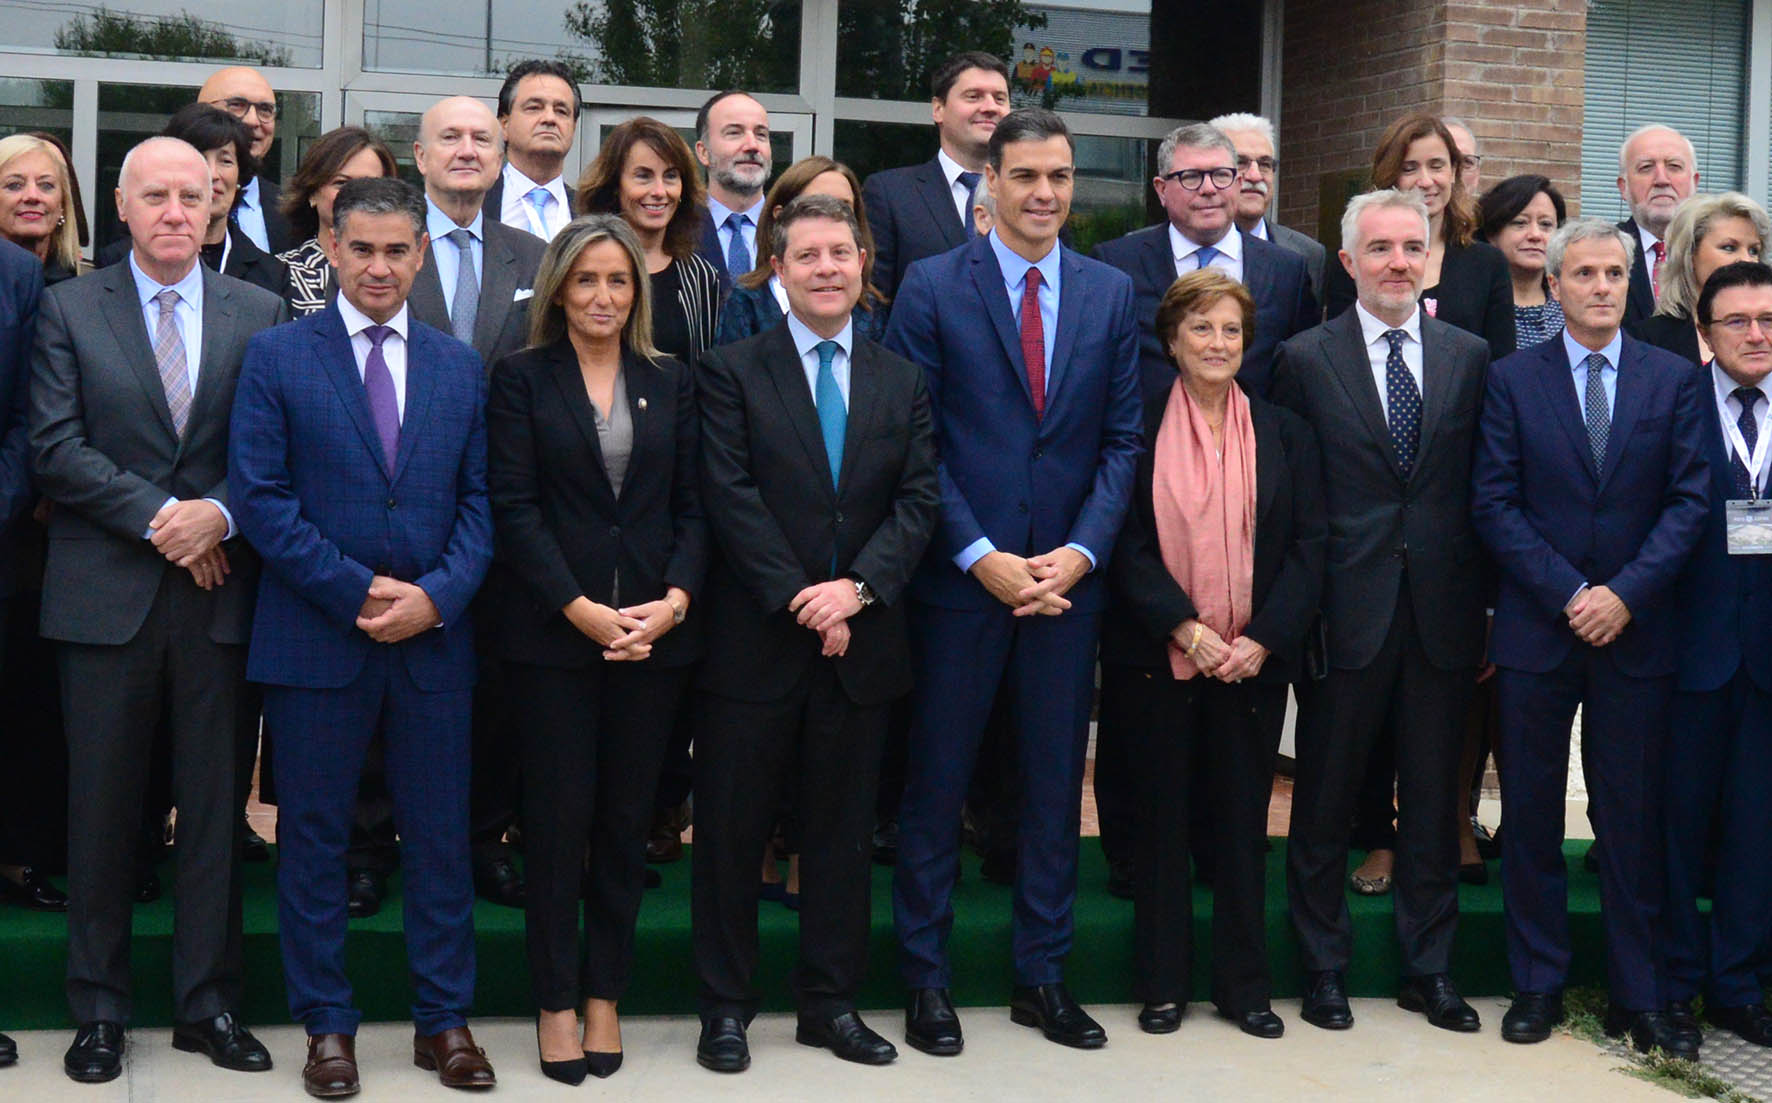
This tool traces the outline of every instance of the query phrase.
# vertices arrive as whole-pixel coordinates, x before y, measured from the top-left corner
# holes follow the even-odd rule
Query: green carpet
[[[0,1029],[39,1029],[69,1026],[64,998],[65,917],[0,906]],[[637,975],[622,1011],[632,1014],[693,1013],[697,988],[690,943],[689,862],[660,867],[665,885],[646,894],[637,933]],[[1105,863],[1094,839],[1084,839],[1075,941],[1066,976],[1075,995],[1086,1003],[1131,1001],[1131,904],[1105,894]],[[956,921],[950,945],[956,973],[954,997],[962,1005],[1006,1004],[1012,977],[1009,938],[1010,890],[982,880],[970,855],[955,897]],[[381,914],[353,924],[348,950],[357,1003],[372,1021],[407,1018],[410,995],[401,930],[400,878],[396,875]],[[532,1015],[521,912],[479,902],[475,912],[479,950],[476,1016]],[[248,987],[244,1018],[252,1024],[287,1022],[277,937],[272,866],[246,866],[244,923]],[[1493,862],[1489,886],[1461,888],[1461,920],[1453,969],[1454,979],[1467,996],[1506,995],[1511,990],[1506,963],[1499,878]],[[170,1023],[171,895],[135,911],[133,955],[137,1026]],[[1355,959],[1347,984],[1355,997],[1392,994],[1399,974],[1390,899],[1349,896],[1355,930]],[[1585,842],[1567,843],[1572,937],[1576,948],[1571,985],[1602,984],[1604,969],[1597,880],[1581,868]],[[890,869],[874,868],[872,970],[860,1004],[875,1009],[902,1005],[890,908]],[[762,951],[759,984],[767,1009],[791,1009],[787,978],[795,955],[796,916],[778,904],[764,903],[759,914]],[[1298,995],[1296,951],[1285,909],[1284,839],[1276,839],[1268,862],[1267,929],[1277,998]],[[1195,998],[1207,998],[1211,893],[1195,890]],[[160,872],[170,887],[171,865]]]

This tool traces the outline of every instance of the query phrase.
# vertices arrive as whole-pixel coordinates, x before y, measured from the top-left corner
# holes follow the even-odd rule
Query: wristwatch
[[[861,606],[865,608],[875,603],[877,599],[877,594],[864,580],[854,579],[856,597]]]
[[[679,626],[684,622],[686,615],[686,606],[680,606],[666,598],[666,602],[672,610],[674,626]]]

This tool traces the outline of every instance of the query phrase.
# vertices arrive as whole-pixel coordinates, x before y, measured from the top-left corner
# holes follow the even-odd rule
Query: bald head
[[[502,138],[493,110],[474,98],[461,96],[441,100],[423,114],[414,150],[415,161],[423,177],[427,196],[461,224],[468,225],[500,170]]]
[[[130,234],[137,262],[144,272],[163,284],[177,283],[192,267],[209,220],[210,173],[207,161],[199,151],[180,139],[158,136],[138,144],[124,158],[115,195],[120,219]]]
[[[245,123],[252,135],[251,151],[254,157],[262,161],[274,140],[276,128],[275,95],[268,81],[256,69],[242,66],[222,68],[207,79],[198,93],[198,101],[227,110]]]

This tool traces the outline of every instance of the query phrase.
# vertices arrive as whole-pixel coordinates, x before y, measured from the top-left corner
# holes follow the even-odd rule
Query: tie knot
[[[153,296],[153,301],[159,305],[161,314],[165,315],[172,312],[182,298],[174,288],[166,287]]]
[[[1657,262],[1661,262],[1665,257],[1666,247],[1664,241],[1655,241],[1651,247],[1651,249]]]
[[[375,348],[379,349],[387,337],[395,332],[391,326],[377,324],[365,328],[364,332],[369,338]]]
[[[1757,402],[1764,396],[1762,391],[1757,387],[1750,387],[1742,386],[1734,389],[1732,393],[1739,403],[1744,411],[1751,413],[1754,409]]]
[[[470,247],[474,237],[467,228],[459,227],[450,231],[446,236],[458,249],[465,253]]]
[[[831,368],[834,363],[834,358],[840,347],[834,340],[822,340],[814,347],[818,355],[821,369]]]
[[[1196,253],[1199,268],[1208,267],[1221,251],[1210,245],[1200,246]]]
[[[538,185],[530,190],[527,194],[529,201],[539,208],[546,206],[552,195],[546,188]]]
[[[1400,353],[1407,336],[1405,331],[1398,329],[1392,329],[1385,332],[1383,336],[1388,342],[1392,352]]]
[[[960,183],[966,187],[968,193],[974,192],[982,177],[979,172],[963,171],[959,173],[957,178]]]
[[[1025,285],[1028,292],[1032,292],[1037,290],[1041,284],[1042,278],[1041,272],[1037,267],[1031,266],[1027,269],[1025,280]]]
[[[749,215],[742,212],[733,212],[725,219],[725,226],[736,233],[741,231],[750,221]]]
[[[1595,372],[1602,371],[1609,366],[1607,359],[1602,353],[1594,352],[1587,356],[1585,362],[1587,369],[1591,372]]]

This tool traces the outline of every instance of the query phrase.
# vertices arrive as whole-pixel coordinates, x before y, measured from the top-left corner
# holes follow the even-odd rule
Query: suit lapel
[[[509,249],[502,235],[503,224],[483,220],[482,276],[480,301],[476,316],[473,345],[490,368],[492,351],[496,348],[512,306],[518,282],[515,253]]]
[[[573,348],[568,341],[562,340],[553,350],[554,357],[549,375],[560,394],[560,401],[583,438],[606,488],[609,483],[593,410]]]
[[[358,370],[350,339],[343,326],[343,320],[335,305],[330,305],[320,313],[318,322],[312,332],[317,345],[317,359],[337,391],[368,452],[374,458],[376,470],[385,474],[387,463],[368,403],[366,390]],[[408,352],[409,387],[413,356],[410,346]]]
[[[151,339],[147,331],[132,272],[127,259],[104,270],[107,290],[112,294],[106,300],[104,311],[108,324],[138,382],[149,396],[150,403],[169,437],[177,439]]]
[[[1454,387],[1451,365],[1444,359],[1440,345],[1442,336],[1433,320],[1424,316],[1422,320],[1422,342],[1423,408],[1418,447],[1416,469],[1420,467],[1419,458],[1429,452],[1430,445]]]
[[[1350,309],[1325,325],[1322,339],[1340,346],[1325,348],[1325,360],[1331,366],[1385,459],[1400,481],[1404,475],[1391,442],[1389,425],[1385,417],[1371,365],[1370,357],[1356,311]]]
[[[1611,424],[1608,434],[1604,468],[1600,473],[1599,486],[1603,490],[1618,466],[1624,449],[1641,413],[1645,396],[1650,386],[1647,370],[1641,364],[1640,349],[1626,337],[1622,348],[1617,372]]]
[[[1045,389],[1045,404],[1049,410],[1061,393],[1060,386],[1071,358],[1080,326],[1086,290],[1084,286],[1085,274],[1081,263],[1070,250],[1060,247],[1060,263],[1061,279],[1057,320],[1057,333],[1047,338],[1055,342],[1050,370]]]
[[[938,159],[925,163],[920,182],[919,193],[930,213],[932,222],[939,230],[945,247],[951,249],[964,243],[968,238],[965,225],[960,218],[953,202],[952,193]]]
[[[202,336],[201,357],[191,413],[191,422],[207,415],[207,411],[214,406],[225,387],[224,375],[228,372],[227,360],[235,345],[233,335],[236,323],[237,305],[230,291],[214,273],[205,269],[203,279],[203,307],[200,320]],[[185,440],[190,437],[188,425]]]
[[[432,366],[431,334],[419,325],[409,325],[405,395],[405,400],[395,462],[391,482],[398,483],[420,437],[424,432],[436,385],[436,373]],[[365,390],[364,407],[367,412],[367,399]]]
[[[835,494],[829,478],[829,461],[812,393],[807,383],[802,364],[787,325],[783,323],[774,328],[766,339],[762,350],[767,370],[784,408],[815,470],[823,474],[820,484]]]
[[[852,328],[852,355],[850,361],[850,391],[843,457],[837,488],[839,500],[850,484],[862,441],[879,407],[881,381],[878,377],[878,363],[872,343],[854,333]]]
[[[979,244],[973,246],[970,269],[975,288],[980,297],[986,313],[998,337],[1011,372],[1031,407],[1032,396],[1022,358],[1019,335],[1005,289],[1004,276],[987,239],[978,239]]]
[[[1551,410],[1563,428],[1586,471],[1597,485],[1599,480],[1592,455],[1583,413],[1582,397],[1575,389],[1572,372],[1567,361],[1563,343],[1560,338],[1541,346],[1545,350],[1540,369],[1540,377],[1543,393],[1543,404]],[[1616,422],[1613,429],[1616,434]]]
[[[1165,222],[1145,232],[1142,244],[1141,257],[1147,285],[1154,289],[1156,298],[1160,302],[1166,290],[1177,278],[1176,262]]]
[[[1251,419],[1256,439],[1256,534],[1260,533],[1264,527],[1263,522],[1275,501],[1279,484],[1278,457],[1282,451],[1277,425],[1265,409],[1259,408],[1252,400]]]
[[[419,321],[438,329],[445,333],[451,332],[447,305],[444,300],[439,276],[435,241],[427,246],[425,260],[415,277],[408,299],[412,320]],[[336,287],[337,282],[335,278],[330,285]]]
[[[628,471],[618,500],[625,495],[636,480],[634,476],[644,449],[648,449],[654,435],[659,416],[648,412],[652,409],[662,409],[659,387],[661,373],[656,366],[624,352],[624,383],[632,428],[632,441]]]

